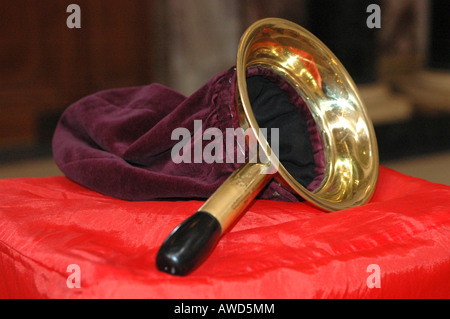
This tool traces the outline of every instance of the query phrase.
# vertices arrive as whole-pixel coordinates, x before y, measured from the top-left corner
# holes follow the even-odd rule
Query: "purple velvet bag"
[[[183,199],[204,199],[209,197],[241,163],[223,161],[210,163],[175,163],[171,156],[173,147],[180,141],[172,138],[172,132],[179,127],[188,129],[191,133],[190,147],[193,153],[199,142],[204,146],[206,142],[194,138],[194,120],[201,120],[203,132],[208,128],[217,128],[224,132],[228,128],[238,129],[239,125],[235,107],[235,67],[214,77],[188,98],[183,95],[159,84],[137,87],[106,90],[86,97],[67,108],[60,119],[53,138],[53,154],[57,165],[68,178],[91,189],[107,195],[127,200]],[[311,190],[316,188],[321,181],[324,164],[323,149],[317,128],[305,104],[292,87],[266,69],[250,69],[249,75],[261,75],[275,83],[307,121],[307,138],[312,144],[312,155],[307,160],[312,166],[314,177],[306,186]],[[289,201],[298,201],[302,199],[282,187],[274,178],[259,195],[259,198]],[[234,148],[235,153],[240,151],[235,143]]]

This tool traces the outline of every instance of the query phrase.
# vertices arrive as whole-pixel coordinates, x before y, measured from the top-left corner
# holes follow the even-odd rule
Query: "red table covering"
[[[129,202],[105,196],[78,185],[63,177],[0,179],[0,298],[359,298],[450,298],[450,187],[403,175],[381,166],[379,182],[373,200],[364,206],[327,214],[305,203],[292,203],[261,200],[256,200],[231,231],[224,236],[213,253],[203,265],[186,277],[176,277],[157,271],[154,262],[157,250],[172,229],[202,206],[202,201],[169,201]]]

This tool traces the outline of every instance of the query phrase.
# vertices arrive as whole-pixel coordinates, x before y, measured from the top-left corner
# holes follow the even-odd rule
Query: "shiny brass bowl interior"
[[[324,210],[333,211],[361,205],[367,202],[373,194],[377,181],[379,164],[377,143],[373,127],[353,81],[348,73],[331,51],[318,39],[307,30],[289,21],[276,18],[269,18],[258,21],[248,28],[241,39],[237,55],[237,107],[242,129],[250,128],[271,161],[279,161],[270,150],[265,139],[257,134],[259,127],[254,116],[247,92],[246,73],[247,69],[255,66],[269,68],[290,83],[306,103],[320,132],[323,145],[325,160],[324,177],[319,187],[313,191],[309,191],[294,179],[280,162],[276,179],[306,200]]]

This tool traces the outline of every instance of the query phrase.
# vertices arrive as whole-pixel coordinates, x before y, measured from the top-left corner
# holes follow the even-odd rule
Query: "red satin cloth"
[[[373,201],[365,206],[332,213],[324,213],[304,203],[293,203],[259,200],[254,203],[231,231],[224,236],[211,256],[202,266],[186,277],[176,277],[157,271],[154,261],[158,249],[165,238],[176,226],[199,208],[202,201],[172,201],[130,202],[111,198],[89,190],[72,182],[65,177],[0,179],[0,294],[1,298],[450,298],[450,187],[406,176],[391,170],[381,167],[379,183]],[[76,272],[68,265],[79,265],[81,288],[68,288],[67,279]],[[376,282],[380,287],[369,287]]]

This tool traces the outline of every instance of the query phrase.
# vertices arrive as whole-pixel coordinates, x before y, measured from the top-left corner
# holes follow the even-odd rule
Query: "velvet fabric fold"
[[[60,119],[53,138],[53,154],[57,165],[68,178],[82,185],[106,195],[128,200],[179,199],[203,199],[209,197],[241,163],[237,163],[237,153],[243,150],[233,141],[234,162],[228,163],[226,159],[226,140],[223,144],[224,151],[221,161],[197,163],[194,158],[189,162],[174,163],[172,152],[174,147],[180,142],[179,136],[173,136],[173,132],[178,128],[186,128],[191,136],[189,142],[191,154],[195,154],[198,144],[202,150],[207,143],[195,129],[195,123],[201,121],[201,132],[205,132],[208,128],[218,128],[224,136],[227,128],[237,129],[239,125],[235,105],[235,88],[236,74],[234,67],[213,78],[188,98],[173,90],[159,84],[136,87],[106,90],[86,97],[67,108]],[[320,171],[323,166],[323,149],[317,129],[305,104],[292,87],[279,78],[265,69],[249,69],[249,76],[259,75],[268,79],[277,85],[289,102],[296,108],[307,124],[307,129],[297,134],[307,142],[310,148],[304,152],[305,164],[300,160],[299,176],[305,176],[304,184],[312,189],[319,184],[322,178]],[[288,201],[298,201],[302,199],[282,187],[277,181],[272,180],[260,194],[258,198]]]

